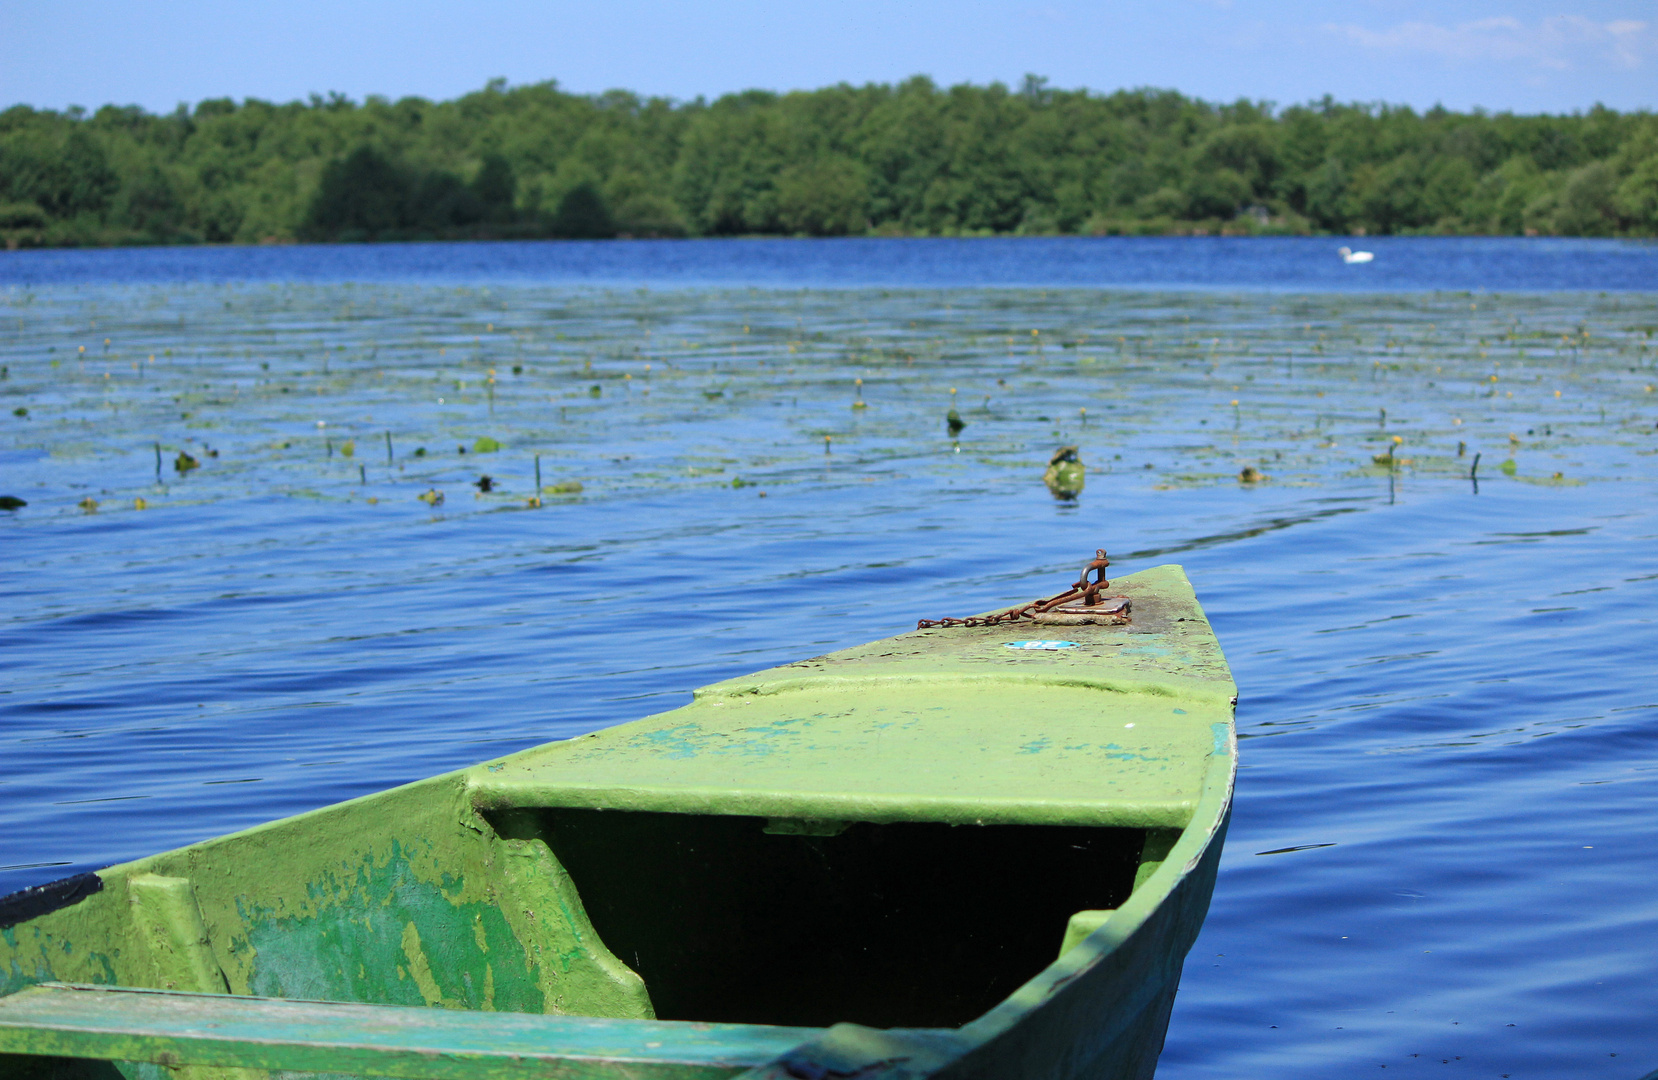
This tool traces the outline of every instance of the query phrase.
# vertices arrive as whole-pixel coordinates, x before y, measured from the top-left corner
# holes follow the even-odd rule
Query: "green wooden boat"
[[[1234,683],[1181,568],[1166,565],[1115,581],[1097,609],[1076,598],[1038,620],[934,627],[705,687],[677,710],[0,899],[0,1076],[157,1080],[309,1073],[443,1080],[527,1078],[988,1079],[1152,1076],[1184,960],[1208,908],[1235,776]]]

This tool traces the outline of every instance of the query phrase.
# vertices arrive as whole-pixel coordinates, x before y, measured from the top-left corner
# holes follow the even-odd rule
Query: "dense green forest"
[[[59,112],[17,106],[0,113],[0,231],[9,246],[450,238],[783,235],[1470,233],[1612,236],[1658,236],[1658,115],[1594,109],[1585,114],[1524,116],[1321,102],[1279,109],[1263,103],[1212,104],[1166,90],[1064,91],[1029,76],[1023,86],[939,86],[920,76],[898,85],[845,85],[785,94],[754,91],[686,103],[625,93],[570,95],[553,83],[508,87],[502,79],[455,101],[320,98],[284,104],[216,99],[163,116],[121,106]]]

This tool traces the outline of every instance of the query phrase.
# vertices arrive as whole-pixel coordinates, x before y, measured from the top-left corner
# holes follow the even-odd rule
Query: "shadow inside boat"
[[[863,823],[565,808],[492,811],[486,815],[503,840],[542,840],[570,875],[592,925],[609,950],[643,979],[658,1018],[815,1027],[848,1020],[874,1027],[958,1027],[986,1012],[1056,959],[1073,914],[1115,908],[1129,897],[1148,846],[1146,829],[1077,826],[959,825],[923,822]]]

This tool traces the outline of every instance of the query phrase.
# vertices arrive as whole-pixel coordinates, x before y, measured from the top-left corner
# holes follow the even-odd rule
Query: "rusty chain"
[[[1037,615],[1081,597],[1087,606],[1093,606],[1098,602],[1100,590],[1109,587],[1109,581],[1105,579],[1104,570],[1109,564],[1105,549],[1097,549],[1095,557],[1085,565],[1079,578],[1068,590],[1054,596],[985,616],[961,618],[944,617],[936,620],[918,619],[917,629],[925,629],[939,627],[986,627],[1028,619],[1034,620]],[[1095,580],[1088,580],[1091,572]]]

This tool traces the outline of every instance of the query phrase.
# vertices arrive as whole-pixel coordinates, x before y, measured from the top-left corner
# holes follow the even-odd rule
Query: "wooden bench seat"
[[[490,1080],[578,1078],[728,1077],[765,1062],[821,1034],[817,1029],[705,1023],[598,1019],[581,1017],[306,1001],[54,983],[44,983],[0,999],[0,1054],[157,1063],[166,1066],[237,1067],[409,1078],[413,1080]]]

